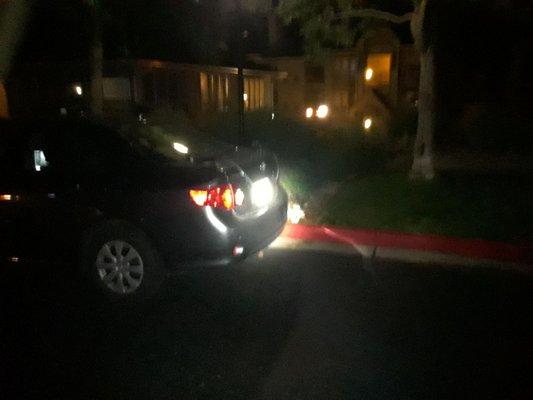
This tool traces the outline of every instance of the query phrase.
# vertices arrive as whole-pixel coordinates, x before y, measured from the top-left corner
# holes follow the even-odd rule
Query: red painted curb
[[[433,235],[410,234],[398,232],[340,228],[324,226],[292,225],[287,225],[283,233],[284,237],[309,241],[330,242],[354,245],[362,245],[424,251],[458,255],[471,258],[514,262],[528,264],[533,264],[533,245],[516,245],[493,241],[477,239],[464,239]]]

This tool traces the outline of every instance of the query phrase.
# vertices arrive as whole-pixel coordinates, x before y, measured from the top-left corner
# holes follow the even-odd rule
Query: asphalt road
[[[370,270],[364,269],[358,257],[306,251],[268,250],[262,259],[256,257],[230,271],[210,270],[176,276],[165,285],[159,298],[134,309],[99,304],[85,296],[76,285],[62,279],[23,274],[10,274],[3,278],[1,294],[0,398],[77,399],[311,399],[520,399],[533,398],[531,329],[532,279],[521,274],[480,268],[470,269],[376,262]]]

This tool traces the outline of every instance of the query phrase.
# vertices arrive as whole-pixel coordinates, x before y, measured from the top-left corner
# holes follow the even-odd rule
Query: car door
[[[115,133],[83,122],[70,122],[36,127],[30,136],[28,154],[33,154],[33,165],[29,172],[28,185],[32,194],[32,218],[31,229],[27,234],[34,243],[34,250],[38,257],[64,262],[77,262],[78,241],[83,231],[91,220],[121,202],[117,197],[117,187],[121,179],[121,172],[115,166],[124,154],[118,147]]]
[[[24,138],[20,136],[13,125],[3,120],[0,124],[0,264],[8,260],[17,261],[21,259],[24,246],[23,242],[25,240],[23,227],[27,216],[25,203],[26,199],[25,192],[25,183],[23,179],[23,167],[21,150],[23,146]]]
[[[9,169],[3,167],[0,173],[0,192],[3,196],[0,206],[0,225],[2,238],[0,250],[6,257],[14,257],[35,262],[63,258],[67,251],[73,249],[75,245],[76,215],[78,200],[75,165],[79,156],[75,148],[69,142],[64,140],[64,130],[61,124],[31,121],[17,124],[16,128],[3,147],[11,157]]]

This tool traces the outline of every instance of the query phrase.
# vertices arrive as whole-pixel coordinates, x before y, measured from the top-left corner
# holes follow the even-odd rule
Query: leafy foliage
[[[314,58],[322,59],[328,54],[330,49],[348,47],[352,46],[360,33],[366,22],[359,18],[343,18],[342,16],[359,9],[371,9],[384,10],[396,14],[402,14],[408,11],[412,11],[412,2],[407,0],[392,2],[384,0],[373,0],[369,1],[361,0],[281,0],[278,9],[278,13],[287,24],[295,22],[299,24],[301,33],[305,40],[305,53]]]
[[[354,227],[393,230],[416,233],[433,234],[523,242],[532,240],[533,215],[530,203],[533,187],[526,177],[503,175],[499,176],[468,173],[463,171],[456,173],[443,173],[432,182],[412,182],[404,173],[381,174],[354,179],[343,184],[343,190],[339,191],[328,203],[320,222],[334,225]]]
[[[303,204],[313,191],[330,181],[339,181],[355,174],[362,175],[382,170],[390,159],[389,149],[378,138],[368,137],[359,129],[335,129],[324,127],[305,125],[295,121],[277,117],[272,120],[270,113],[255,112],[246,115],[245,124],[249,139],[272,151],[277,155],[282,167],[282,177],[284,184],[294,198]],[[230,142],[235,141],[237,137],[236,126],[231,116],[221,115],[211,119],[203,126],[202,130],[220,139]]]

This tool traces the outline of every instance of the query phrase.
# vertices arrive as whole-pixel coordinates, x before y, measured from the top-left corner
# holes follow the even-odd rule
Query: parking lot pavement
[[[373,266],[372,273],[362,268],[360,257],[312,251],[267,250],[262,258],[256,257],[230,270],[209,269],[185,273],[170,279],[157,299],[132,308],[106,305],[88,297],[78,285],[58,278],[51,274],[7,274],[2,281],[0,398],[111,399],[286,399],[509,398],[514,399],[531,398],[531,349],[530,340],[532,280],[518,273],[479,268],[471,269],[380,262]]]

